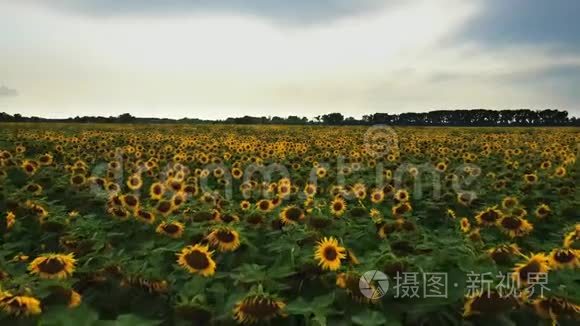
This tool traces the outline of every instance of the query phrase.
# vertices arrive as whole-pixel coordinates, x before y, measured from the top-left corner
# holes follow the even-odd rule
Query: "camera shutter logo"
[[[375,270],[371,270],[366,272],[360,277],[359,282],[359,288],[362,294],[366,297],[372,300],[379,299],[385,295],[389,287],[389,283],[388,278],[385,274],[380,271]]]

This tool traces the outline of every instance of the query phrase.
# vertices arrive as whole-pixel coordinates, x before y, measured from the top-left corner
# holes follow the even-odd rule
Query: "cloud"
[[[402,0],[321,0],[317,1],[307,0],[297,0],[293,1],[283,0],[154,0],[147,1],[137,0],[55,0],[51,1],[35,0],[36,3],[55,9],[75,12],[99,17],[135,15],[160,16],[171,14],[221,13],[254,16],[281,23],[298,24],[308,24],[334,20],[339,18],[374,12],[380,10],[386,6],[406,2]]]
[[[478,16],[471,21],[469,21],[458,35],[458,40],[479,42],[492,46],[510,46],[514,44],[522,44],[535,46],[543,45],[564,51],[570,51],[575,52],[580,50],[580,24],[578,24],[578,14],[580,10],[580,0],[559,0],[555,1],[535,0],[482,0],[482,10]]]
[[[13,97],[18,96],[18,91],[14,89],[11,89],[7,87],[2,85],[1,87],[0,85],[0,97]]]

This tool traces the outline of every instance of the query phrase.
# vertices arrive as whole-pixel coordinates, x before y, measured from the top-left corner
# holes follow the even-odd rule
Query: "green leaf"
[[[367,310],[360,313],[352,317],[351,319],[354,324],[367,326],[384,325],[400,325],[399,321],[389,321],[387,324],[387,320],[383,314],[379,312],[375,311],[371,311]]]

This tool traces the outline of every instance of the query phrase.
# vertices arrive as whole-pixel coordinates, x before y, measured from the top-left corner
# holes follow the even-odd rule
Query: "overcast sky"
[[[118,115],[125,112],[144,117],[180,117],[218,118],[247,115],[314,116],[335,111],[358,118],[366,113],[420,111],[436,109],[481,108],[501,109],[520,108],[538,109],[543,108],[565,109],[580,117],[580,4],[579,0],[293,0],[148,0],[0,0],[0,111],[50,117],[66,117],[80,115]]]

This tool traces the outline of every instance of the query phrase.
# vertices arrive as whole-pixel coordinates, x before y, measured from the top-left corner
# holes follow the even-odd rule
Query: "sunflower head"
[[[495,291],[480,291],[466,298],[464,305],[464,311],[463,316],[467,317],[475,315],[483,315],[487,316],[491,315],[495,315],[507,312],[518,307],[518,301],[512,296],[502,295]]]
[[[207,237],[208,240],[211,245],[218,248],[219,251],[224,252],[231,251],[235,251],[240,245],[240,237],[238,232],[234,229],[230,227],[218,227],[211,232]]]
[[[346,210],[347,206],[345,201],[344,199],[340,197],[335,197],[330,204],[330,210],[332,214],[336,217],[339,217],[343,215]]]
[[[567,300],[567,299],[554,296],[549,297],[541,297],[536,299],[531,302],[531,304],[535,312],[541,317],[547,319],[551,319],[555,323],[559,319],[563,317],[565,318],[572,317],[572,318],[577,317],[580,313],[580,305],[574,303]]]
[[[76,261],[73,254],[59,254],[47,253],[49,254],[44,254],[36,258],[29,264],[28,268],[31,273],[37,275],[42,278],[49,279],[64,279],[70,277],[74,271]]]
[[[42,312],[40,300],[34,297],[26,295],[13,295],[8,292],[4,292],[0,291],[0,310],[9,315],[16,316],[24,316],[37,315]]]
[[[460,227],[462,232],[466,233],[470,231],[471,227],[471,223],[469,221],[466,217],[462,218],[461,217],[460,223]]]
[[[143,184],[143,182],[140,175],[138,174],[136,174],[129,177],[126,183],[130,190],[136,190],[140,189]]]
[[[577,224],[574,229],[569,232],[564,236],[563,247],[566,248],[577,248],[576,244],[580,238],[580,224]]]
[[[340,288],[345,290],[348,295],[352,298],[352,300],[358,303],[372,303],[376,302],[378,298],[369,298],[363,295],[360,289],[361,275],[355,272],[348,272],[344,273],[339,273],[336,277],[336,285]],[[375,291],[376,285],[372,283],[366,283],[370,288],[374,290],[371,292],[380,295],[381,292]]]
[[[262,212],[270,212],[274,207],[273,202],[272,204],[271,200],[263,199],[261,200],[259,200],[256,204],[257,209]]]
[[[183,235],[184,227],[185,229],[184,224],[176,221],[168,222],[164,221],[157,226],[156,231],[157,233],[162,234],[168,236],[172,238],[179,238]]]
[[[371,202],[375,204],[381,203],[384,199],[385,195],[382,189],[375,189],[371,194],[370,199],[371,197]]]
[[[508,211],[518,206],[519,202],[518,198],[517,197],[507,196],[508,197],[504,197],[502,201],[502,208]]]
[[[163,183],[157,182],[155,183],[153,183],[150,187],[150,191],[149,191],[151,199],[156,200],[158,200],[162,198],[165,192],[165,186]]]
[[[174,206],[172,201],[168,200],[160,200],[157,204],[155,209],[160,215],[165,216],[172,214],[175,209],[175,206]]]
[[[503,217],[503,213],[495,207],[490,207],[478,213],[475,217],[476,221],[477,221],[478,225],[488,226],[495,225],[497,221]]]
[[[317,243],[314,257],[318,260],[318,264],[325,270],[331,270],[333,271],[339,269],[341,265],[341,259],[346,258],[346,248],[339,246],[338,242],[334,237],[326,238],[326,237]]]
[[[245,324],[252,324],[260,322],[267,322],[275,318],[285,316],[284,309],[286,305],[285,303],[274,296],[260,291],[259,293],[249,294],[235,304],[233,311],[233,317],[238,323]]]
[[[213,252],[208,250],[208,246],[204,245],[197,244],[193,246],[188,246],[182,249],[180,253],[177,254],[178,258],[177,261],[178,265],[185,269],[187,271],[192,274],[199,274],[205,277],[212,276],[215,272],[216,264],[212,257]]]
[[[408,202],[402,202],[392,207],[392,215],[395,217],[400,217],[400,216],[412,211],[412,207],[410,203]]]
[[[547,217],[551,214],[551,210],[549,206],[545,204],[540,204],[535,210],[534,212],[535,216],[539,218],[539,219],[543,219]]]
[[[549,264],[552,269],[576,268],[580,267],[580,250],[576,249],[564,248],[558,248],[552,250],[549,255]]]
[[[487,250],[487,253],[492,260],[497,264],[504,265],[510,264],[515,256],[521,254],[519,247],[515,244],[504,244]]]
[[[407,190],[403,189],[401,189],[397,191],[396,192],[394,195],[395,200],[396,200],[399,202],[404,202],[408,201],[410,196]]]
[[[148,224],[150,224],[154,223],[155,219],[156,218],[154,214],[148,211],[142,209],[138,209],[140,210],[137,210],[136,216],[138,220]]]
[[[136,196],[132,194],[127,194],[120,197],[122,203],[125,208],[131,211],[135,211],[138,209],[139,205],[139,198]]]
[[[280,212],[280,217],[281,221],[285,224],[294,224],[303,220],[305,216],[304,211],[300,208],[296,206],[292,205],[294,206],[289,206],[283,209],[281,213]]]
[[[530,233],[533,229],[533,225],[529,222],[521,217],[509,215],[510,216],[504,216],[496,222],[498,226],[504,233],[508,234],[511,238],[524,236]]]
[[[518,284],[525,285],[530,283],[537,279],[540,275],[548,272],[550,268],[548,261],[548,257],[542,253],[537,254],[533,254],[529,257],[525,256],[526,261],[521,263],[516,264],[513,270],[512,277]]]

